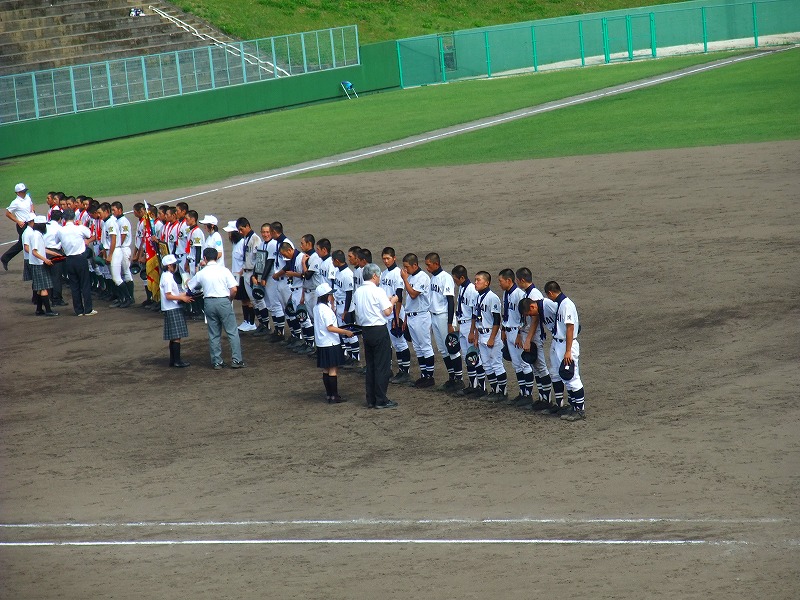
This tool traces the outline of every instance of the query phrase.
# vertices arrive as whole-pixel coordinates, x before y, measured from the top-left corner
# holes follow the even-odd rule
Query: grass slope
[[[311,176],[436,166],[468,164],[574,155],[796,139],[800,139],[800,50],[791,50],[770,56],[746,61],[658,86],[552,112],[340,167],[306,175]]]
[[[361,43],[367,43],[484,26],[642,6],[642,0],[518,0],[512,1],[488,0],[476,2],[472,0],[177,0],[173,2],[184,10],[202,17],[230,35],[243,39],[253,39],[332,27],[358,24]],[[655,0],[649,5],[671,3]]]
[[[502,79],[470,81],[367,96],[356,102],[343,101],[266,114],[23,157],[0,167],[0,189],[22,180],[33,190],[58,189],[100,197],[183,187],[217,181],[233,176],[257,172],[394,140],[441,127],[452,125],[682,68],[714,59],[721,55],[693,55],[648,61],[544,73]]]

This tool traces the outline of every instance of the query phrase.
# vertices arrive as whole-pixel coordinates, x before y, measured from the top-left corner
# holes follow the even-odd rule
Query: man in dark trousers
[[[392,348],[386,324],[386,317],[390,316],[399,298],[394,294],[390,299],[384,290],[379,286],[381,269],[378,265],[370,263],[363,268],[363,285],[354,291],[353,300],[356,322],[362,329],[366,367],[365,391],[368,408],[394,408],[399,404],[388,399],[386,393],[391,373],[391,354]]]

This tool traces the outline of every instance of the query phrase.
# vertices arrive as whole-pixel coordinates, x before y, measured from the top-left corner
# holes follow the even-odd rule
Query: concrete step
[[[180,42],[175,42],[171,44],[160,44],[152,46],[141,45],[134,48],[119,48],[115,50],[110,50],[103,54],[102,60],[95,54],[78,55],[70,58],[50,58],[46,60],[37,60],[33,62],[22,62],[12,67],[0,64],[0,76],[20,74],[28,74],[33,71],[41,71],[72,66],[80,66],[128,58],[139,58],[144,55],[149,55],[173,52],[190,49],[198,46]]]
[[[61,14],[46,14],[41,16],[21,18],[12,20],[4,18],[0,21],[0,33],[10,33],[22,30],[35,29],[44,29],[55,26],[74,24],[100,22],[114,22],[120,24],[124,24],[130,21],[155,18],[162,20],[159,16],[151,14],[143,17],[130,18],[127,14],[126,9],[112,8],[107,8],[80,12]]]
[[[32,7],[28,2],[23,2],[21,7],[7,10],[0,10],[4,21],[9,21],[40,17],[60,15],[79,14],[101,10],[115,10],[123,17],[128,18],[128,14],[131,7],[141,7],[141,4],[132,0],[77,0],[73,1],[61,2],[55,1],[48,4],[40,4],[37,0]]]

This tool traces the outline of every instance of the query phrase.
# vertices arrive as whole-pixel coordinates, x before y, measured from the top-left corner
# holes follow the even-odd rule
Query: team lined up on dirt
[[[77,316],[95,315],[91,295],[110,301],[109,308],[126,309],[134,304],[134,276],[140,275],[146,296],[140,307],[164,311],[160,271],[172,271],[178,288],[186,292],[186,285],[206,264],[204,250],[214,248],[218,264],[228,265],[238,284],[235,298],[241,302],[243,320],[237,331],[283,345],[300,355],[315,356],[314,308],[319,290],[331,290],[330,306],[341,328],[357,328],[352,300],[355,289],[364,284],[362,271],[374,259],[370,250],[356,246],[334,250],[330,240],[305,233],[295,246],[278,221],[263,223],[257,232],[244,216],[222,227],[232,243],[231,259],[227,262],[217,218],[211,215],[200,216],[184,202],[156,208],[139,202],[132,207],[138,222],[135,233],[120,203],[100,203],[84,196],[73,197],[58,193],[48,193],[48,215],[37,217],[23,184],[17,185],[17,197],[5,214],[17,223],[25,259],[24,280],[32,280],[37,315],[58,316],[48,299],[56,306],[66,306],[60,291],[62,275],[70,282],[74,311]],[[492,274],[481,270],[471,277],[463,264],[444,271],[438,253],[428,252],[423,259],[409,252],[399,260],[393,247],[381,249],[380,287],[398,300],[386,322],[397,368],[389,382],[423,388],[435,387],[435,344],[449,376],[438,389],[459,396],[509,404],[572,421],[585,420],[584,391],[579,372],[580,325],[575,304],[563,293],[557,281],[548,281],[540,292],[529,268],[504,269],[497,275],[502,298],[491,290]],[[358,336],[341,336],[346,368],[360,369],[360,346]],[[180,299],[187,318],[203,319],[203,300],[174,292],[169,301]],[[505,362],[511,363],[520,392],[510,399]],[[411,348],[418,362],[419,378],[411,381]],[[13,254],[14,247],[1,258],[5,269]],[[549,365],[545,355],[545,340],[550,334]],[[189,366],[181,361],[172,355],[170,366]],[[17,209],[29,202],[28,213]]]

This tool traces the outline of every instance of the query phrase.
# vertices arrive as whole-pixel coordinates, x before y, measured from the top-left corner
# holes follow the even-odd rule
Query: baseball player
[[[519,302],[526,297],[525,292],[515,284],[515,272],[511,269],[503,269],[499,275],[499,284],[503,292],[502,306],[501,339],[507,347],[516,376],[519,388],[519,394],[510,403],[520,407],[526,407],[532,404],[532,391],[534,378],[532,366],[526,362],[522,360],[523,344],[523,335],[521,331],[524,323],[519,310]]]
[[[479,295],[474,284],[470,281],[466,267],[458,264],[451,272],[455,283],[458,287],[458,294],[456,302],[455,317],[457,323],[461,355],[466,356],[469,346],[477,343],[469,337],[472,329],[472,322],[477,300]],[[478,397],[485,395],[484,389],[478,386],[478,381],[486,379],[483,364],[479,362],[473,366],[467,363],[468,386],[458,391],[456,395],[463,396],[474,395]]]
[[[275,342],[285,342],[285,331],[286,321],[285,308],[290,295],[290,290],[284,270],[286,262],[279,250],[282,244],[287,241],[294,247],[290,240],[284,235],[282,223],[275,221],[270,224],[271,234],[271,240],[267,245],[268,253],[267,257],[268,265],[267,272],[273,273],[267,280],[266,295],[268,307],[274,322],[274,336],[268,341]]]
[[[205,235],[198,221],[199,216],[197,212],[193,210],[187,211],[186,219],[189,229],[186,240],[184,250],[185,259],[184,272],[188,273],[191,279],[197,273],[202,257],[202,252],[205,241]],[[203,299],[201,295],[188,304],[190,314],[192,319],[198,319],[202,318],[203,310]]]
[[[176,227],[177,237],[175,251],[175,255],[178,260],[177,269],[180,274],[188,273],[185,268],[186,258],[186,241],[189,235],[190,227],[187,220],[187,216],[189,208],[187,202],[178,202],[176,205]]]
[[[480,271],[475,275],[474,286],[479,295],[476,299],[469,339],[476,341],[480,357],[480,361],[485,371],[485,379],[478,378],[478,389],[483,388],[489,395],[487,399],[493,396],[500,399],[505,398],[506,375],[502,360],[502,342],[496,338],[501,326],[501,304],[498,296],[490,289],[491,281],[491,275],[485,271]]]
[[[313,354],[315,349],[315,333],[313,321],[313,311],[316,304],[316,287],[314,283],[315,276],[319,271],[322,261],[315,249],[315,237],[311,234],[305,234],[300,240],[302,275],[302,293],[300,302],[307,307],[308,319],[301,325],[304,345],[294,350],[299,354]]]
[[[404,286],[403,278],[400,274],[400,269],[396,263],[396,255],[393,247],[385,247],[382,251],[382,260],[387,269],[382,272],[380,280],[380,286],[390,298],[395,294],[399,299],[394,305],[392,314],[387,319],[387,327],[390,333],[390,340],[395,351],[398,368],[397,374],[390,378],[389,382],[395,384],[410,383],[410,375],[409,375],[411,360],[410,350],[402,326],[405,317],[405,313],[402,305]]]
[[[287,305],[289,301],[295,309],[302,303],[303,289],[303,253],[292,246],[290,242],[286,241],[281,246],[279,251],[286,262],[283,270],[289,286],[290,294]],[[301,333],[303,329],[313,328],[313,323],[308,319],[307,310],[302,323],[296,314],[289,316],[287,320],[290,329],[291,341],[286,347],[293,350],[306,346]]]
[[[319,270],[313,277],[318,286],[321,282],[326,282],[333,287],[336,272],[331,255],[331,241],[325,237],[316,242],[316,252],[321,260]]]
[[[348,250],[347,259],[348,264],[352,267],[354,278],[354,287],[357,288],[363,284],[363,267],[359,267],[358,252],[362,249],[358,246],[352,246]]]
[[[260,229],[261,242],[257,248],[253,276],[253,281],[266,289],[268,276],[267,268],[268,260],[268,246],[271,239],[271,229],[269,223],[263,223]],[[253,336],[258,337],[269,335],[270,315],[266,296],[255,301],[254,306],[259,322],[258,328],[253,332]]]
[[[341,250],[337,250],[332,253],[333,264],[336,269],[333,289],[335,301],[335,312],[338,319],[340,327],[354,323],[353,315],[351,314],[353,309],[352,298],[355,288],[353,272],[347,267],[345,253]],[[343,344],[346,357],[345,366],[355,366],[357,362],[350,353],[351,348],[349,344]]]
[[[427,388],[435,385],[434,374],[435,359],[431,341],[430,279],[426,273],[419,267],[417,255],[410,253],[403,256],[403,267],[401,271],[405,294],[405,327],[410,333],[420,369],[420,378],[414,383],[414,387],[421,388]]]
[[[132,228],[129,220],[124,213],[123,206],[120,202],[116,201],[111,204],[112,213],[117,223],[119,234],[119,264],[117,265],[113,256],[111,261],[112,277],[122,293],[123,299],[118,308],[129,308],[134,302],[134,287],[133,278],[130,269],[132,252],[131,248],[133,241]]]
[[[458,349],[453,355],[448,351],[445,338],[450,333],[455,333],[454,319],[455,315],[455,284],[451,274],[442,269],[439,253],[431,252],[425,258],[426,271],[430,274],[430,307],[432,331],[432,336],[442,357],[448,372],[449,378],[440,388],[444,391],[452,392],[463,389],[463,372],[461,354]]]
[[[123,281],[121,272],[122,260],[122,251],[120,247],[120,236],[117,221],[113,215],[110,203],[102,203],[97,210],[102,222],[102,233],[101,237],[102,255],[106,262],[111,264],[111,271],[103,274],[106,280],[107,289],[112,293],[114,300],[109,307],[113,308],[120,307],[125,301],[127,294],[121,290]]]
[[[261,242],[259,237],[252,228],[248,219],[244,217],[239,217],[235,223],[237,231],[243,237],[242,254],[242,278],[244,285],[246,296],[242,301],[242,307],[245,318],[249,325],[246,330],[252,331],[256,331],[257,327],[255,326],[256,314],[256,310],[253,305],[254,303],[253,291],[254,271],[258,248]]]
[[[543,314],[543,296],[533,283],[531,270],[524,267],[516,270],[516,278],[517,284],[525,293],[527,298],[537,304],[537,315],[526,318],[523,327],[523,350],[530,351],[532,345],[535,346],[537,358],[533,366],[533,370],[538,392],[539,400],[533,403],[533,410],[543,410],[549,408],[552,382],[548,369],[544,348],[544,343],[546,336],[544,322],[538,316]],[[527,313],[520,309],[521,314]]]
[[[580,346],[578,342],[578,336],[580,332],[580,324],[576,307],[573,301],[563,293],[558,283],[554,281],[548,281],[544,288],[546,297],[543,303],[546,323],[550,328],[552,339],[550,351],[550,369],[556,401],[560,406],[565,386],[572,411],[561,416],[561,420],[572,421],[585,420],[585,394],[579,371]],[[562,363],[574,365],[574,375],[565,382],[560,373]]]

